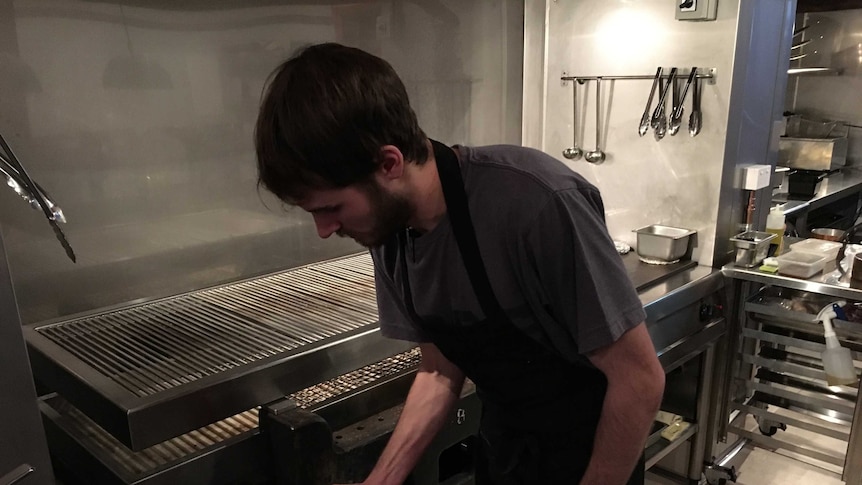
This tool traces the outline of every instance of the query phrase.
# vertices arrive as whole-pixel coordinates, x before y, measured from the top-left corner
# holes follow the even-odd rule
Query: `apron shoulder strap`
[[[470,213],[459,162],[452,148],[431,139],[448,215],[459,250],[474,291],[486,318],[503,319],[507,318],[493,292],[479,248],[472,219]]]

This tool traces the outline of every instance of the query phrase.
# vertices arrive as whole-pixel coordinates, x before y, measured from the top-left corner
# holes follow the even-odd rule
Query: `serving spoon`
[[[605,161],[606,155],[601,148],[601,79],[600,77],[596,79],[596,149],[588,152],[584,155],[585,161],[595,164],[600,164]]]

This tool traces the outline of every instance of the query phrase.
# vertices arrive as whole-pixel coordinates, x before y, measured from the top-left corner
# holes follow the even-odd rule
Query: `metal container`
[[[685,254],[688,248],[690,239],[697,232],[692,230],[654,224],[635,230],[637,234],[637,252],[641,259],[654,260],[661,262],[670,262],[678,260]]]
[[[832,170],[844,166],[846,161],[848,142],[846,137],[826,138],[803,138],[781,137],[779,141],[779,151],[778,164],[793,168],[808,170]]]
[[[777,237],[775,234],[757,231],[749,231],[737,235],[729,240],[734,243],[736,250],[736,266],[753,267],[758,265],[766,258],[771,241]]]
[[[843,237],[846,232],[840,229],[830,228],[816,228],[811,230],[812,237],[816,239],[824,240],[829,241],[840,241]]]

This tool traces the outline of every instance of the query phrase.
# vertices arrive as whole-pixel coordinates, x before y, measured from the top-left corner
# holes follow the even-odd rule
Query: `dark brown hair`
[[[276,69],[266,90],[259,112],[255,133],[259,183],[287,203],[296,203],[310,189],[342,188],[357,183],[367,182],[377,167],[379,150],[383,145],[395,145],[409,162],[424,163],[428,155],[425,136],[410,105],[404,85],[389,63],[380,58],[361,50],[333,43],[305,47]]]

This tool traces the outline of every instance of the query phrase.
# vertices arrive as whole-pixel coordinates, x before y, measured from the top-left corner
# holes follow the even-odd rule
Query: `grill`
[[[322,383],[309,387],[291,395],[290,399],[294,400],[299,407],[309,409],[326,401],[352,391],[358,390],[383,378],[395,375],[416,367],[420,361],[421,353],[417,347],[408,351],[386,359]]]
[[[315,264],[259,278],[57,323],[25,328],[36,375],[133,450],[139,450],[283,396],[410,348],[409,344],[386,340],[378,335],[372,261],[368,253]]]
[[[107,466],[129,483],[137,482],[168,466],[174,465],[245,434],[256,432],[258,425],[258,409],[252,409],[136,452],[129,449],[112,436],[103,430],[91,419],[61,397],[55,396],[45,400],[45,404],[51,408],[49,413],[61,418],[54,421],[61,422],[65,433],[84,443],[91,453],[104,458]],[[310,409],[351,392],[363,389],[380,381],[414,369],[419,364],[420,354],[418,347],[301,390],[288,396],[301,408]]]

